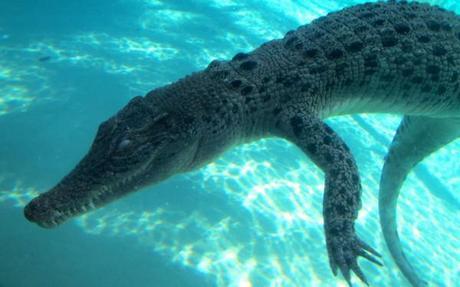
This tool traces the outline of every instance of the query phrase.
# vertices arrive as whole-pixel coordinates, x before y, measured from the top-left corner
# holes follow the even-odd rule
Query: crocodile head
[[[143,187],[160,181],[172,175],[189,169],[193,163],[198,144],[198,137],[191,118],[179,113],[172,113],[147,103],[143,97],[136,97],[114,116],[101,124],[90,150],[74,169],[49,191],[40,195],[32,200],[24,209],[25,218],[43,227],[50,228],[56,226],[69,218],[99,207]]]

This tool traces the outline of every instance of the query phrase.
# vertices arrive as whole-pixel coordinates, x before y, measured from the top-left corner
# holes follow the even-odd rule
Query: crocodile
[[[340,272],[350,287],[352,272],[364,283],[368,282],[357,261],[361,257],[381,266],[380,254],[358,236],[354,224],[361,206],[362,187],[356,162],[347,144],[324,120],[330,117],[358,113],[389,113],[437,119],[458,118],[460,109],[460,98],[458,70],[460,66],[460,18],[453,13],[438,7],[415,2],[390,1],[361,4],[330,13],[285,34],[283,38],[269,41],[250,52],[241,52],[228,60],[214,60],[204,69],[130,100],[126,106],[100,125],[89,151],[69,174],[48,191],[33,199],[24,208],[25,218],[45,228],[55,227],[70,218],[97,208],[142,188],[162,181],[174,175],[202,167],[233,146],[268,137],[282,137],[299,147],[324,174],[325,181],[323,203],[325,242],[331,270],[335,276]]]

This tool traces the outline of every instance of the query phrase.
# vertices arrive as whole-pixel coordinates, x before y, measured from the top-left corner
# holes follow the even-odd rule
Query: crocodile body
[[[334,274],[339,270],[350,284],[350,272],[354,272],[362,281],[367,282],[356,260],[361,256],[379,265],[378,253],[356,236],[354,223],[361,205],[361,187],[359,174],[355,161],[346,144],[322,119],[332,116],[355,113],[394,113],[431,118],[456,118],[460,113],[459,69],[460,65],[460,18],[453,13],[425,4],[390,1],[358,5],[327,15],[287,33],[283,39],[270,41],[249,53],[240,53],[228,61],[213,61],[205,70],[193,74],[167,86],[153,90],[144,97],[135,97],[119,112],[100,126],[91,149],[74,170],[53,188],[30,202],[25,209],[26,218],[44,227],[53,227],[71,217],[106,204],[144,186],[158,182],[175,174],[195,169],[211,161],[231,146],[269,136],[284,137],[300,147],[325,174],[325,193],[323,206],[324,226],[330,265]]]

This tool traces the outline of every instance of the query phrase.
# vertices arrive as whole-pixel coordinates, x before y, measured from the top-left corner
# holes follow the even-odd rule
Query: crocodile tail
[[[384,237],[390,252],[400,270],[414,287],[426,286],[426,284],[417,274],[402,250],[400,239],[397,231],[396,210],[397,200],[402,186],[409,172],[420,162],[426,157],[437,150],[460,136],[460,119],[445,118],[441,119],[424,117],[406,116],[402,121],[396,133],[385,161],[380,182],[379,201],[379,206],[380,220]]]
[[[411,169],[411,166],[403,166],[395,161],[386,161],[382,173],[379,195],[379,207],[380,221],[385,241],[390,252],[394,260],[401,271],[411,284],[416,287],[426,286],[426,282],[419,278],[416,272],[408,260],[403,251],[397,229],[396,210],[396,206],[401,187],[404,181]]]

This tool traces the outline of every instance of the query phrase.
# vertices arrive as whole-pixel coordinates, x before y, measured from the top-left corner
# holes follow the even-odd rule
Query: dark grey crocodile
[[[74,169],[52,189],[32,200],[24,209],[26,218],[44,227],[54,227],[69,218],[101,206],[143,187],[204,165],[232,146],[264,137],[273,136],[286,138],[301,148],[325,174],[325,191],[323,209],[325,234],[330,266],[335,275],[339,269],[349,284],[351,270],[363,281],[368,283],[356,260],[361,256],[379,265],[375,257],[380,255],[356,236],[354,225],[361,205],[361,186],[359,174],[354,158],[344,141],[322,120],[330,116],[355,113],[393,113],[430,118],[457,118],[460,108],[458,68],[460,64],[460,18],[451,12],[424,4],[392,1],[354,6],[318,19],[287,34],[283,39],[270,41],[250,53],[239,53],[229,61],[214,61],[204,70],[184,78],[170,85],[150,91],[145,97],[135,97],[120,111],[102,124],[88,153]]]

